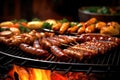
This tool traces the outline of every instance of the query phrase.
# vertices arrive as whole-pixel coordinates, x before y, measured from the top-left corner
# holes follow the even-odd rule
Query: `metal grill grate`
[[[110,51],[109,51],[103,55],[99,55],[90,59],[81,61],[77,61],[70,59],[69,61],[65,62],[60,61],[54,56],[52,54],[50,55],[46,58],[39,58],[35,56],[35,57],[32,56],[27,54],[22,51],[17,47],[9,47],[2,44],[0,44],[0,64],[3,65],[16,64],[22,66],[37,68],[45,69],[56,70],[64,71],[68,72],[69,71],[73,71],[77,72],[82,71],[89,73],[90,72],[120,72],[120,49],[119,51],[120,46],[119,46],[116,48]]]

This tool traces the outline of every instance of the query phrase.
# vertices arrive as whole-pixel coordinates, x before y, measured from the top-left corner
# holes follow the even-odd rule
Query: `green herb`
[[[49,22],[44,22],[42,26],[42,28],[51,29],[51,28],[53,24],[47,23]]]
[[[30,32],[31,30],[21,25],[20,24],[19,29],[21,32],[22,33]]]

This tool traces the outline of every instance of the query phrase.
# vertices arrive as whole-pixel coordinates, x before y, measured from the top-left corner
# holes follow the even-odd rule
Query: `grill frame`
[[[15,64],[21,66],[31,67],[34,68],[47,69],[52,70],[65,71],[65,73],[69,72],[70,71],[74,72],[78,72],[82,71],[87,73],[94,72],[94,73],[99,72],[120,72],[120,49],[119,51],[120,46],[117,46],[119,47],[113,49],[102,55],[99,55],[90,59],[79,62],[75,60],[70,60],[67,62],[59,61],[55,56],[51,55],[50,54],[49,58],[43,59],[35,59],[37,58],[32,56],[26,55],[26,53],[22,51],[17,47],[13,47],[7,46],[3,44],[0,44],[0,63],[3,67],[4,66],[12,64]]]

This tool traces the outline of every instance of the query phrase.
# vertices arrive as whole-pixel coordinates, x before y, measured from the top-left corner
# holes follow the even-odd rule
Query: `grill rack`
[[[119,47],[112,49],[114,50],[109,51],[106,53],[102,55],[99,55],[90,59],[81,61],[81,62],[74,60],[70,59],[70,60],[66,62],[60,61],[54,56],[53,55],[49,55],[49,57],[41,59],[39,59],[35,57],[29,55],[22,51],[17,47],[13,47],[7,46],[3,44],[0,44],[0,65],[4,66],[12,64],[14,64],[22,66],[35,68],[46,69],[52,70],[65,71],[65,73],[66,73],[70,71],[74,72],[78,72],[82,71],[88,73],[93,72],[97,73],[95,72],[120,72],[120,49],[119,51],[120,46],[117,46]]]

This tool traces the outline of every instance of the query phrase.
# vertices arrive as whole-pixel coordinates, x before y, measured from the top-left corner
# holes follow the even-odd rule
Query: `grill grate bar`
[[[7,56],[2,56],[0,55],[1,56],[0,59],[1,60]]]
[[[113,56],[113,58],[111,64],[115,65],[114,64],[115,60],[116,57],[117,59],[116,54],[118,52],[115,52]]]
[[[120,59],[120,51],[119,51],[117,63],[118,66],[120,62],[119,63]]]
[[[109,54],[108,57],[107,63],[105,64],[109,64],[111,60],[112,54]]]
[[[13,59],[15,58],[11,59],[5,63],[3,64],[6,65],[7,65],[13,62],[15,59]]]
[[[104,64],[105,62],[106,56],[102,56],[102,59],[101,64]]]

